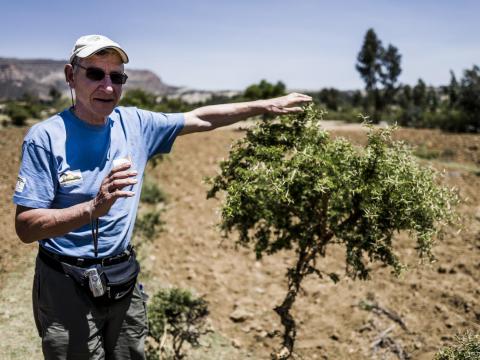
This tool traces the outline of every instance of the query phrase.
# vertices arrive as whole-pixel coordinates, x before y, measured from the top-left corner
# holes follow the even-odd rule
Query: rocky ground
[[[419,266],[411,241],[403,233],[397,238],[398,248],[410,270],[400,278],[393,277],[387,269],[377,268],[369,282],[354,281],[344,277],[335,285],[327,280],[309,279],[293,310],[299,326],[296,356],[300,359],[397,359],[406,356],[411,359],[430,359],[440,347],[452,341],[456,333],[468,330],[480,331],[480,202],[480,135],[457,135],[428,130],[399,129],[396,137],[410,143],[423,162],[445,172],[443,180],[447,185],[457,187],[463,200],[459,208],[461,219],[457,227],[448,229],[446,235],[434,248],[438,261],[431,265]],[[291,253],[283,253],[256,261],[252,251],[244,248],[235,248],[234,239],[222,239],[217,228],[219,200],[206,199],[207,186],[203,181],[204,177],[216,175],[219,161],[227,156],[231,142],[245,133],[237,129],[227,129],[179,138],[172,153],[154,169],[148,169],[147,176],[158,183],[168,196],[168,202],[163,213],[164,229],[152,242],[140,244],[143,270],[142,280],[151,294],[163,286],[176,286],[189,289],[209,300],[211,327],[215,332],[203,340],[204,347],[190,356],[196,359],[268,359],[270,352],[281,342],[276,332],[282,328],[272,307],[279,304],[285,293],[285,272],[292,259]],[[35,332],[31,311],[30,289],[36,245],[24,245],[16,238],[13,224],[14,210],[11,199],[19,164],[21,140],[26,129],[0,129],[0,150],[3,156],[4,170],[1,175],[0,224],[3,240],[0,244],[0,332],[5,335],[1,342],[0,359],[40,359],[39,342]],[[339,248],[333,248],[321,262],[323,268],[342,272],[344,265],[344,252]],[[357,128],[329,127],[334,136],[344,136],[357,143],[365,142],[365,131]]]

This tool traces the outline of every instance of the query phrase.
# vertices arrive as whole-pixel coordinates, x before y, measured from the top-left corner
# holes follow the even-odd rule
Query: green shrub
[[[31,115],[27,108],[26,107],[14,102],[11,102],[6,105],[5,113],[10,117],[12,125],[19,126],[24,126],[25,124],[26,119],[30,117]]]
[[[158,232],[163,230],[164,221],[160,217],[161,213],[158,211],[151,211],[137,217],[135,224],[134,231],[135,235],[139,235],[142,239],[143,238],[147,240],[152,240],[153,236]]]
[[[435,356],[434,360],[476,360],[480,359],[480,334],[475,334],[468,332],[464,334],[456,336],[456,344],[446,347],[440,350]]]
[[[362,117],[360,116],[361,112],[361,110],[357,108],[346,108],[339,111],[333,111],[329,110],[329,111],[325,113],[325,116],[326,120],[337,120],[344,121],[348,123],[359,123],[363,121]]]
[[[165,155],[163,154],[156,154],[148,160],[148,164],[152,167],[150,168],[156,168],[157,165],[165,159]]]
[[[159,187],[156,183],[148,181],[144,181],[141,192],[141,196],[140,200],[145,203],[151,204],[155,204],[161,202],[166,202],[166,195]]]
[[[153,110],[156,104],[156,96],[141,89],[133,89],[126,91],[120,102],[120,106],[132,106],[144,109]]]
[[[170,113],[174,113],[187,112],[193,110],[194,106],[178,98],[171,98],[163,97],[161,101],[156,104],[154,110],[158,112]]]
[[[414,155],[420,158],[430,160],[434,159],[438,159],[441,155],[441,151],[433,149],[428,149],[425,145],[421,145],[416,148],[413,152]]]
[[[146,351],[148,360],[152,360],[164,358],[182,359],[186,357],[184,346],[186,342],[193,347],[199,347],[199,337],[206,333],[205,326],[205,322],[206,318],[209,313],[206,301],[202,298],[197,298],[189,291],[176,288],[161,290],[154,295],[148,309],[149,337]]]

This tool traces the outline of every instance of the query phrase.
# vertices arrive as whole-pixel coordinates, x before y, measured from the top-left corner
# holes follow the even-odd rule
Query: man
[[[70,63],[65,65],[65,76],[68,84],[75,93],[75,102],[72,107],[32,127],[26,136],[22,147],[23,157],[13,200],[17,207],[15,223],[18,236],[25,243],[39,242],[39,253],[37,257],[33,291],[34,316],[42,342],[43,355],[48,359],[144,359],[144,341],[147,331],[144,299],[136,281],[137,270],[133,251],[129,245],[139,201],[144,168],[149,158],[156,154],[169,152],[176,136],[218,128],[260,114],[283,114],[300,111],[299,104],[311,101],[310,96],[294,93],[278,98],[242,103],[207,106],[182,114],[161,114],[134,108],[117,107],[127,76],[124,72],[124,66],[129,60],[126,52],[121,46],[106,37],[98,35],[87,35],[78,39],[70,55]],[[129,287],[112,295],[116,285],[113,278]],[[96,301],[108,298],[107,302]]]

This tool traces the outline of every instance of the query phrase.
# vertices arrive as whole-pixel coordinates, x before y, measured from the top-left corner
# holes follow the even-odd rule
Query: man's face
[[[82,66],[74,66],[74,86],[76,97],[75,113],[79,118],[95,124],[104,124],[106,117],[110,115],[120,99],[122,91],[122,85],[112,83],[110,76],[107,75],[114,72],[123,73],[124,67],[120,57],[115,53],[113,54],[107,54],[102,56],[94,55],[90,57],[78,60],[78,64]],[[92,80],[87,77],[85,68],[95,68],[103,70],[107,74],[102,80],[98,81]]]

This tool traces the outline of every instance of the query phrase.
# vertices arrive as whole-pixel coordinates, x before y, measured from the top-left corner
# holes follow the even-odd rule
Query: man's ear
[[[70,88],[74,88],[73,68],[74,67],[70,64],[66,64],[64,67],[64,71],[65,79]]]

